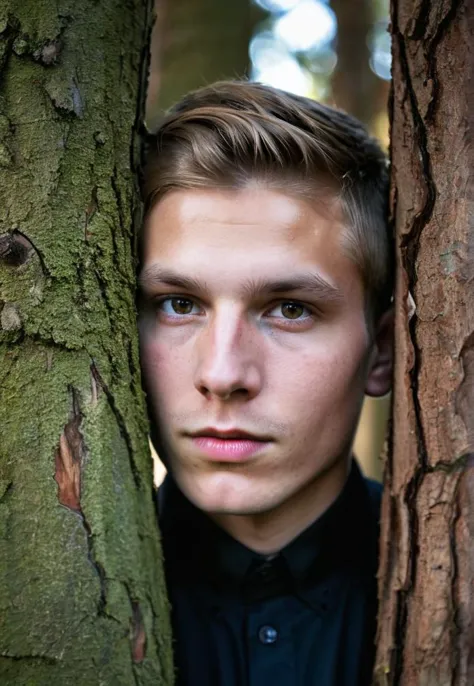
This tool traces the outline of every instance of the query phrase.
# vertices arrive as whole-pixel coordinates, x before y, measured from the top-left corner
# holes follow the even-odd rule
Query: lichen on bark
[[[160,548],[152,495],[152,469],[147,440],[147,424],[140,378],[135,310],[136,233],[141,213],[136,178],[139,148],[137,124],[143,109],[143,81],[151,19],[150,0],[57,0],[0,0],[0,510],[0,683],[41,686],[142,685],[172,684],[171,639]]]

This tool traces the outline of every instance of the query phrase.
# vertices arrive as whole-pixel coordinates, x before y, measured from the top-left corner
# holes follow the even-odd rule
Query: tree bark
[[[473,185],[474,81],[473,76],[474,6],[469,0],[418,1],[392,0],[393,68],[393,94],[391,106],[393,176],[391,206],[395,225],[398,274],[396,300],[396,356],[392,446],[387,465],[383,505],[379,596],[381,601],[376,676],[378,686],[472,686],[474,680],[474,265]]]
[[[155,29],[157,43],[153,45],[151,82],[147,110],[147,120],[152,128],[157,117],[189,91],[221,79],[230,78],[240,78],[248,74],[249,62],[249,44],[254,26],[261,13],[252,5],[251,0],[218,0],[167,0],[158,2],[158,19]],[[154,64],[159,65],[159,69],[154,69]]]
[[[172,665],[168,611],[152,492],[152,466],[147,443],[147,424],[140,380],[135,308],[136,231],[141,213],[135,173],[139,154],[138,125],[143,107],[151,13],[149,0],[61,0],[52,3],[35,0],[1,0],[0,5],[0,345],[0,682],[5,685],[66,686],[116,686],[172,684]]]

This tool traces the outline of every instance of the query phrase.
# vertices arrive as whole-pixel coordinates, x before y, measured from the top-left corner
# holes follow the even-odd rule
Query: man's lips
[[[221,429],[212,427],[208,427],[189,433],[193,437],[212,437],[222,439],[246,439],[256,441],[262,441],[266,442],[272,439],[268,436],[262,436],[236,428]]]
[[[227,462],[239,462],[244,461],[263,449],[272,440],[268,437],[260,437],[239,429],[228,429],[224,430],[220,429],[209,428],[190,434],[193,445],[209,459],[214,461]]]

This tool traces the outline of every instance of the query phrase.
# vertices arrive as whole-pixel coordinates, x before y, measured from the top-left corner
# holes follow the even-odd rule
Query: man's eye
[[[198,308],[196,304],[191,299],[180,297],[167,297],[158,302],[158,309],[164,313],[171,316],[182,315],[197,314]],[[195,307],[195,311],[193,311]]]
[[[310,315],[308,308],[303,304],[296,301],[286,301],[281,303],[280,303],[269,312],[269,316],[282,318],[292,320],[304,319]]]

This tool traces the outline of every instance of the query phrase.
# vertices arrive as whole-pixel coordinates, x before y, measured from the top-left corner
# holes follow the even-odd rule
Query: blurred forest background
[[[388,144],[387,100],[389,89],[391,59],[388,26],[389,0],[156,0],[156,19],[152,39],[151,69],[148,90],[146,119],[148,128],[153,129],[163,112],[188,91],[220,79],[245,77],[338,106],[358,117],[386,148]],[[383,465],[381,458],[389,409],[389,398],[378,399],[366,398],[355,445],[355,452],[366,475],[381,480]],[[164,469],[155,459],[155,481],[161,481]]]

